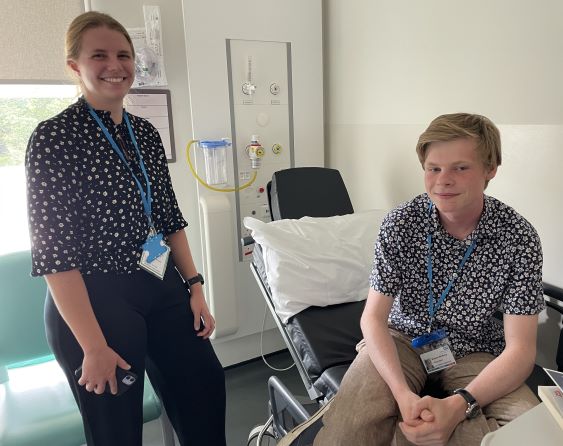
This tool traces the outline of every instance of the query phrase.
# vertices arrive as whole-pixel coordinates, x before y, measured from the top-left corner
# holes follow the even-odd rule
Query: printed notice
[[[148,120],[158,131],[162,140],[165,149],[167,160],[171,162],[175,162],[175,154],[172,118],[170,96],[170,90],[142,89],[131,89],[125,100],[125,106],[128,112],[132,114]]]

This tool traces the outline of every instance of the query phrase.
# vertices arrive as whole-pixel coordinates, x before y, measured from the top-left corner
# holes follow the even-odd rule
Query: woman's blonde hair
[[[463,113],[456,113],[442,115],[434,119],[427,128],[420,136],[416,148],[417,155],[422,166],[424,165],[428,148],[431,143],[449,141],[461,138],[472,138],[476,140],[477,144],[476,149],[481,157],[484,165],[487,169],[493,169],[500,165],[502,160],[501,151],[501,140],[499,130],[491,120],[482,115]]]
[[[77,60],[81,50],[82,39],[85,32],[90,29],[100,27],[104,27],[121,33],[126,39],[130,45],[133,57],[135,57],[133,43],[126,29],[114,18],[107,14],[95,11],[89,11],[77,16],[70,24],[66,34],[65,45],[65,52],[66,60]]]

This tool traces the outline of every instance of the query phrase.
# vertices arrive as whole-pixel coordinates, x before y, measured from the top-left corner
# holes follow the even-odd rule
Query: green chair
[[[42,278],[31,278],[31,256],[29,250],[0,256],[0,446],[36,446],[41,445],[78,446],[86,443],[81,417],[65,376],[52,355],[46,340],[43,316],[43,310],[46,293],[46,283]],[[144,379],[144,423],[160,417],[164,446],[174,446],[173,430],[149,381]]]

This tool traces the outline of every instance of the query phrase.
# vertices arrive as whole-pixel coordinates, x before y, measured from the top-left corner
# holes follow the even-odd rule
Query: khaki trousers
[[[361,348],[357,356],[344,377],[339,390],[330,407],[323,417],[323,427],[315,438],[314,446],[389,446],[395,440],[397,445],[410,445],[396,426],[401,414],[389,388],[375,368],[365,348]],[[493,355],[486,353],[471,354],[457,361],[456,365],[448,369],[428,377],[417,353],[410,345],[410,339],[398,332],[390,330],[396,346],[408,386],[419,395],[428,379],[437,380],[440,387],[447,392],[464,387],[470,382],[494,359]],[[484,407],[483,414],[471,420],[466,420],[459,424],[449,440],[448,445],[463,446],[479,446],[484,435],[497,429],[536,405],[540,402],[526,385]]]

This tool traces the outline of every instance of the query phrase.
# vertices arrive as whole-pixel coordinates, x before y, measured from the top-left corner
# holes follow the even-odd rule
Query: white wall
[[[323,4],[325,51],[325,134],[328,166],[341,170],[356,209],[391,207],[423,191],[422,171],[415,153],[415,146],[418,136],[433,118],[441,114],[462,111],[484,114],[498,125],[502,133],[504,161],[487,192],[511,205],[532,222],[540,234],[544,251],[544,279],[563,287],[563,238],[559,223],[563,218],[563,176],[559,172],[563,162],[563,26],[563,3],[558,0],[529,1],[525,0],[477,0],[470,2],[458,0],[348,0],[325,0]],[[540,361],[553,365],[555,324],[553,320],[539,331],[543,346],[539,355]]]

